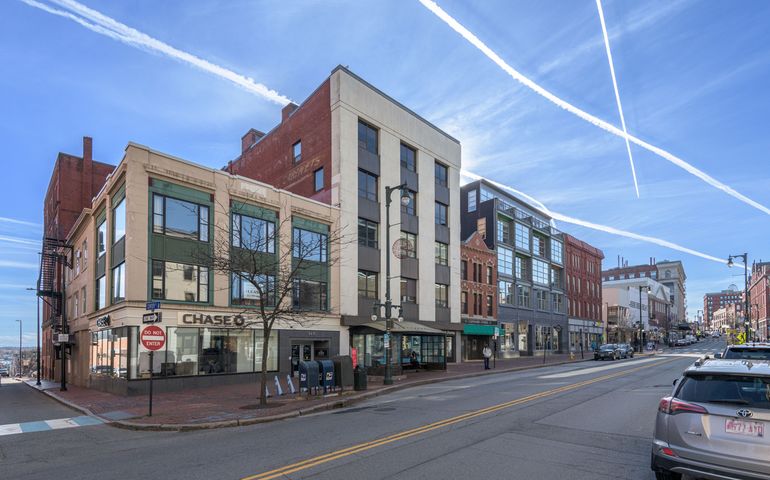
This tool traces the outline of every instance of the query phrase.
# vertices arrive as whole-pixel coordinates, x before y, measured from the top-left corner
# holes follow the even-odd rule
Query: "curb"
[[[386,387],[379,389],[353,395],[344,399],[339,399],[285,413],[261,417],[190,424],[149,424],[118,420],[109,420],[59,396],[54,393],[39,389],[27,384],[31,388],[41,392],[66,406],[103,421],[108,425],[118,428],[137,431],[169,431],[184,432],[244,426],[266,423],[304,416],[347,407],[364,400],[414,387],[461,379],[515,372],[583,362],[592,361],[593,357],[552,363],[507,368],[498,370],[471,372],[451,376],[420,380]],[[641,356],[655,356],[655,353],[637,355]]]

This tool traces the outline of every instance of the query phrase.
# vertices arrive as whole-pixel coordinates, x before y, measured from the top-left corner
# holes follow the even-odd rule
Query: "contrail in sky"
[[[677,244],[669,241],[654,237],[635,233],[609,226],[599,224],[576,218],[553,211],[549,209],[541,202],[531,196],[504,184],[491,180],[463,169],[460,174],[476,180],[482,179],[502,189],[512,193],[514,195],[525,199],[531,202],[539,209],[556,220],[611,234],[658,245],[709,260],[722,264],[726,264],[726,260],[686,247]]]
[[[74,0],[52,0],[58,5],[71,11],[61,10],[35,0],[20,0],[28,5],[71,20],[90,30],[135,47],[145,49],[178,60],[225,79],[267,100],[283,106],[292,101],[288,98],[249,77],[240,74],[178,49],[113,19]]]
[[[447,13],[431,0],[419,0],[419,2],[443,21],[491,60],[514,79],[558,106],[586,121],[615,135],[627,139],[643,148],[656,154],[716,188],[753,207],[769,215],[770,209],[738,192],[678,157],[660,148],[622,131],[613,125],[590,114],[555,95],[516,70],[507,63],[476,36]]]
[[[637,198],[640,198],[638,183],[633,159],[629,141],[627,134],[627,130],[618,88],[610,46],[602,7],[601,0],[596,0],[596,2],[604,39],[614,91],[622,128],[625,138],[625,142],[627,149],[635,189]]]

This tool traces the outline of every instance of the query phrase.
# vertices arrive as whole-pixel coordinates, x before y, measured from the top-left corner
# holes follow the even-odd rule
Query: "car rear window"
[[[729,348],[726,352],[723,358],[728,359],[743,359],[766,360],[770,360],[770,348],[759,349],[757,348]]]
[[[704,403],[722,403],[766,409],[770,409],[770,377],[723,375],[703,375],[685,376],[675,397],[685,401]]]

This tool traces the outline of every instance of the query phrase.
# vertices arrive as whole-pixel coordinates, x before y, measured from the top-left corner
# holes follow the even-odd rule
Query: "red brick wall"
[[[229,172],[264,182],[289,191],[327,203],[331,203],[331,129],[330,82],[328,78],[310,97],[289,116],[254,145],[250,147],[237,159],[224,168]],[[324,167],[324,188],[319,192],[314,192],[314,171]],[[302,160],[295,164],[293,160],[292,147],[299,139],[302,143]]]
[[[596,321],[602,321],[602,261],[604,256],[602,251],[568,234],[564,234],[565,288],[567,292],[568,306],[568,315],[573,318]],[[580,281],[580,288],[576,285]]]
[[[497,269],[495,252],[487,247],[483,239],[478,233],[474,233],[467,241],[461,244],[461,261],[467,262],[467,269],[466,278],[461,278],[461,291],[467,295],[468,313],[462,313],[462,298],[461,301],[461,316],[468,318],[483,318],[487,320],[493,320],[497,318]],[[474,293],[481,296],[481,312],[474,314]],[[481,273],[481,282],[474,280],[474,264],[480,265]],[[487,296],[492,296],[492,316],[487,315]],[[487,267],[492,267],[492,283],[487,282]]]

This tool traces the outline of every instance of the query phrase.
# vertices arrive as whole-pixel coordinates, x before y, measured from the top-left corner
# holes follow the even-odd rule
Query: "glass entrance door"
[[[291,359],[292,377],[297,372],[301,361],[310,361],[314,360],[313,350],[313,346],[312,342],[306,341],[292,341],[291,348]]]

